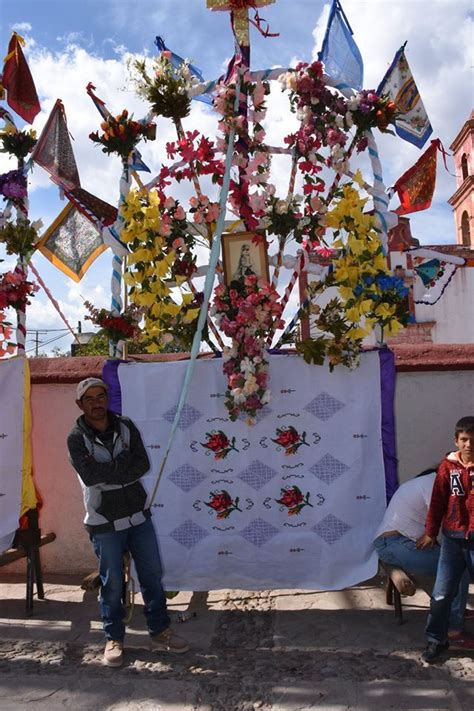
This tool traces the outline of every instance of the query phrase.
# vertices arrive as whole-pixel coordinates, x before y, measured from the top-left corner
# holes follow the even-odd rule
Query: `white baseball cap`
[[[89,388],[94,387],[101,387],[107,391],[108,387],[104,381],[98,378],[93,377],[89,377],[81,381],[77,386],[77,390],[76,392],[77,396],[77,400],[81,400],[81,399]]]

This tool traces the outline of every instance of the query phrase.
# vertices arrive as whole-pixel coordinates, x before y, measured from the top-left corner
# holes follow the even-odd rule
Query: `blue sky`
[[[126,58],[131,54],[154,54],[154,36],[161,33],[170,49],[193,60],[209,79],[220,75],[233,49],[228,14],[208,11],[203,0],[84,0],[74,3],[55,0],[18,0],[0,5],[0,42],[5,52],[13,28],[27,39],[25,50],[43,107],[33,126],[40,131],[57,97],[64,101],[82,184],[85,188],[116,205],[120,170],[117,161],[106,157],[86,137],[99,126],[99,116],[86,95],[85,86],[91,80],[112,111],[128,108],[141,117],[148,109],[127,87]],[[364,61],[366,89],[376,87],[400,45],[408,39],[406,54],[432,122],[434,133],[448,147],[472,109],[472,16],[470,0],[342,0]],[[252,31],[252,67],[288,66],[298,59],[311,60],[319,49],[326,24],[329,5],[321,0],[279,0],[259,12],[270,24],[271,31],[280,33],[279,38],[264,38]],[[109,304],[108,286],[111,256],[109,251],[99,258],[79,285],[73,283],[37,254],[33,261],[74,327],[83,317],[82,296],[101,306]],[[452,211],[446,201],[455,190],[455,178],[445,172],[440,160],[435,198],[432,209],[412,217],[412,233],[424,243],[446,243],[455,241]],[[419,150],[398,138],[377,135],[386,185],[392,184],[421,155]],[[65,205],[43,171],[37,166],[31,179],[30,204],[33,218],[41,217],[46,228]],[[270,107],[268,133],[273,143],[291,130],[291,118],[275,86]],[[43,293],[39,293],[29,311],[29,328],[59,328],[63,326]],[[143,156],[153,170],[157,170],[163,157],[162,143],[174,137],[170,126],[157,122],[161,141],[143,146]],[[202,104],[195,104],[184,128],[197,128],[212,136],[215,129],[214,117]],[[285,178],[285,166],[276,163],[276,185]],[[0,153],[0,172],[15,167]],[[68,337],[57,342],[66,349]]]

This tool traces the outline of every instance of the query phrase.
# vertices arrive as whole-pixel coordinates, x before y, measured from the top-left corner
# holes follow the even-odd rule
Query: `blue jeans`
[[[453,538],[443,535],[437,575],[431,598],[430,611],[425,631],[428,641],[442,644],[446,642],[448,630],[448,619],[452,602],[461,579],[467,572],[474,581],[474,539],[469,540],[457,538]]]
[[[161,584],[162,568],[155,531],[150,518],[142,524],[119,531],[91,534],[91,540],[99,562],[99,572],[101,580],[100,607],[104,631],[107,639],[122,641],[125,633],[125,626],[123,620],[125,616],[125,610],[122,603],[122,589],[123,585],[122,566],[123,554],[128,551],[132,556],[136,569],[144,602],[144,611],[150,635],[156,635],[168,628],[170,621],[167,611],[165,594]]]
[[[385,536],[381,535],[374,542],[374,547],[380,560],[390,565],[400,567],[408,574],[435,578],[437,572],[440,555],[440,546],[427,549],[417,549],[414,541],[402,535]],[[459,631],[463,629],[464,623],[463,619],[467,601],[469,586],[469,575],[467,569],[462,576],[456,594],[452,600],[448,626],[450,630]]]

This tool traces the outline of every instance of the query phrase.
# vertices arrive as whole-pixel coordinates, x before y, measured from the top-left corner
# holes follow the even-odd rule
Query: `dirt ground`
[[[176,613],[187,608],[192,593],[183,593],[169,602],[176,631],[190,641],[191,651],[178,656],[150,651],[139,596],[127,634],[124,667],[113,670],[102,665],[103,642],[96,593],[83,593],[78,579],[48,578],[45,585],[46,601],[35,601],[33,617],[24,617],[24,578],[3,574],[0,578],[0,710],[7,711],[21,709],[63,709],[189,711],[307,711],[315,709],[376,710],[471,711],[474,707],[474,656],[451,649],[437,665],[425,666],[420,660],[429,598],[422,592],[404,600],[405,624],[397,625],[392,607],[387,607],[381,579],[376,578],[341,592],[321,592],[286,590],[254,592],[224,590],[193,598],[197,615],[180,625]],[[470,631],[474,634],[474,620],[469,620]]]

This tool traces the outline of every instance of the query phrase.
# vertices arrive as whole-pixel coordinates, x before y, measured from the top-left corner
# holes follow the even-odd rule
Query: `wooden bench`
[[[34,585],[36,581],[36,586],[38,599],[44,599],[44,593],[42,569],[39,548],[55,540],[57,535],[52,532],[41,536],[41,531],[38,524],[38,509],[32,509],[27,512],[28,524],[28,529],[18,529],[15,535],[12,547],[0,554],[0,567],[7,565],[22,558],[26,558],[27,562],[26,571],[26,614],[30,617],[33,613],[33,603]]]
[[[404,570],[398,567],[392,566],[380,560],[380,567],[386,576],[386,604],[394,606],[395,616],[399,624],[403,624],[403,620],[402,597],[411,597],[416,593],[417,588],[421,588],[429,595],[434,582],[434,578],[416,578],[407,574]]]

